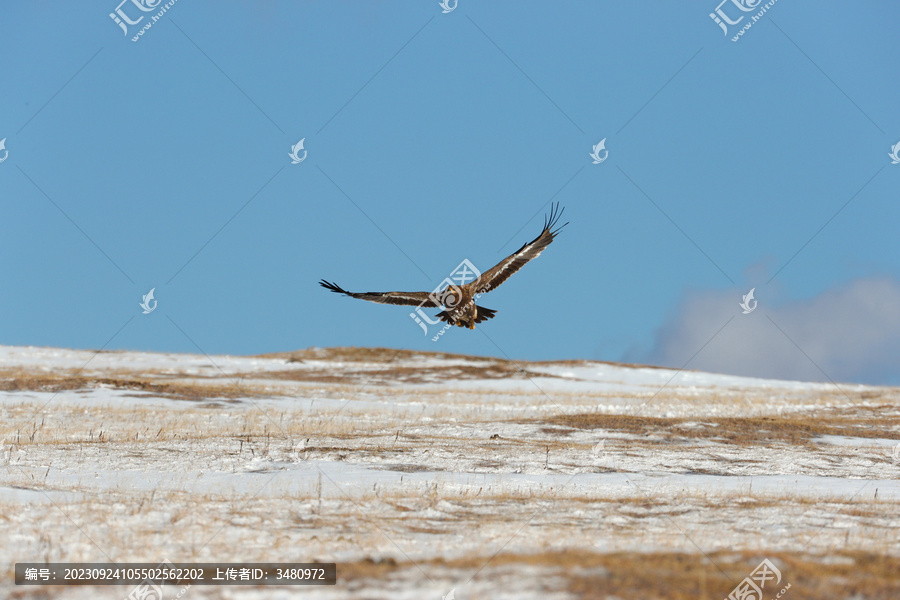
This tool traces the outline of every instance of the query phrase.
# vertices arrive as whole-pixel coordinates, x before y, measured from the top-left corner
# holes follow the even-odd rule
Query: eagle
[[[471,282],[461,285],[451,284],[437,292],[350,292],[331,282],[320,280],[319,284],[330,291],[355,298],[383,304],[405,305],[440,308],[445,309],[435,316],[442,321],[452,325],[474,329],[476,324],[493,318],[497,311],[476,305],[478,297],[496,288],[531,260],[539,256],[568,222],[556,227],[564,209],[557,204],[551,204],[550,213],[545,217],[542,231],[535,239],[527,243]]]

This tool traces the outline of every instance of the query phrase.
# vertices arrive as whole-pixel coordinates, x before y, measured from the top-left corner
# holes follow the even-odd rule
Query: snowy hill
[[[630,598],[630,588],[615,588],[618,576],[627,575],[645,597],[663,597],[687,575],[673,566],[690,556],[693,586],[701,569],[711,597],[723,597],[766,556],[776,562],[791,582],[822,577],[827,558],[852,566],[878,556],[884,571],[867,574],[874,593],[889,585],[900,556],[900,392],[895,388],[779,381],[589,361],[531,362],[374,348],[330,348],[253,357],[81,351],[50,348],[0,347],[0,404],[3,471],[0,498],[8,543],[0,554],[8,572],[1,595],[11,594],[12,563],[30,561],[326,561],[339,563],[336,587],[283,589],[278,593],[313,598],[440,598],[454,588],[458,598],[581,598],[597,586],[620,598]],[[264,598],[270,593],[250,588],[193,587],[195,597]],[[52,588],[54,598],[124,597],[124,588]],[[831,598],[855,582],[845,571],[830,583]],[[633,554],[642,557],[626,574],[620,560]],[[17,588],[19,594],[39,596],[39,588]]]

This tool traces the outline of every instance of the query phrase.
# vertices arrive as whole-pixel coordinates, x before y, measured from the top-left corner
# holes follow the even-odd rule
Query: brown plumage
[[[442,321],[462,327],[473,329],[476,323],[480,323],[493,317],[497,311],[475,305],[476,296],[489,292],[497,287],[531,260],[537,257],[553,240],[566,223],[554,229],[564,209],[555,204],[545,219],[543,228],[539,236],[524,245],[470,283],[459,286],[451,285],[436,294],[425,292],[374,292],[356,293],[345,290],[334,283],[322,280],[318,283],[331,291],[352,297],[378,303],[444,308],[437,316]]]

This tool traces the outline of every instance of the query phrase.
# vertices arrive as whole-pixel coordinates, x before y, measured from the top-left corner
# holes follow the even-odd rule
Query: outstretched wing
[[[333,282],[329,282],[324,280],[320,280],[319,284],[332,292],[343,294],[355,298],[383,304],[406,305],[418,306],[441,307],[430,298],[429,292],[376,292],[354,293],[343,289]]]
[[[494,267],[485,272],[473,283],[476,293],[486,293],[496,288],[528,262],[540,255],[543,250],[553,241],[559,232],[568,222],[554,229],[563,211],[558,204],[552,205],[550,214],[546,216],[543,228],[540,235],[530,242],[525,244],[518,250],[504,259]]]

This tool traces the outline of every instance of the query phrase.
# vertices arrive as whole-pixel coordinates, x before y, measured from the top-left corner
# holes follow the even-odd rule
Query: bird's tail
[[[495,310],[482,307],[476,305],[477,312],[477,316],[474,323],[480,323],[494,317],[497,311]],[[437,318],[449,324],[455,324],[468,327],[472,324],[466,322],[464,323],[460,321],[454,321],[450,311],[443,311],[436,315]]]
[[[477,310],[477,316],[475,322],[480,323],[494,317],[496,313],[496,310],[489,309],[478,306],[476,306]]]

